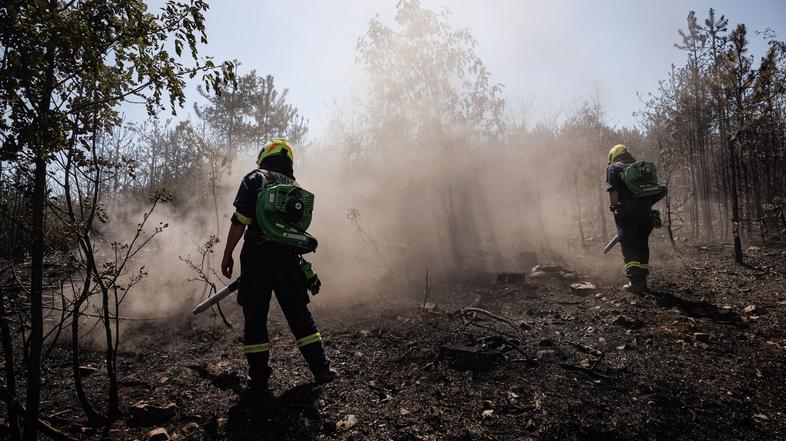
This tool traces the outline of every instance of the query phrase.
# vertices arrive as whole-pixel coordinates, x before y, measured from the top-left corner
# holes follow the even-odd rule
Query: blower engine
[[[657,172],[655,164],[649,161],[637,161],[627,166],[621,174],[621,178],[626,186],[636,198],[654,198],[655,201],[659,200],[666,195],[666,187],[658,183]]]
[[[302,254],[309,253],[316,250],[318,243],[316,239],[306,232],[311,222],[314,205],[314,195],[298,186],[287,183],[276,183],[266,187],[259,192],[256,207],[256,217],[258,225],[267,239],[292,246]]]

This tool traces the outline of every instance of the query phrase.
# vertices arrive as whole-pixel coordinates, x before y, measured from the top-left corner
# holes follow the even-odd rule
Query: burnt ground
[[[235,329],[228,329],[206,314],[176,328],[146,325],[140,339],[127,343],[119,361],[124,409],[139,401],[166,409],[158,423],[125,415],[109,429],[85,427],[71,384],[67,348],[57,348],[46,368],[43,413],[53,425],[82,439],[145,439],[153,428],[164,427],[172,439],[286,440],[291,439],[389,440],[475,440],[786,439],[786,248],[762,248],[749,251],[749,266],[734,266],[727,246],[688,248],[682,257],[661,255],[651,278],[652,294],[639,297],[620,292],[621,276],[589,277],[592,265],[575,264],[578,281],[589,280],[598,287],[585,293],[569,289],[573,276],[552,271],[501,285],[484,279],[453,285],[438,285],[431,291],[426,309],[420,306],[425,292],[368,294],[353,301],[332,302],[324,293],[315,299],[313,308],[340,379],[328,385],[315,386],[277,309],[271,314],[273,397],[250,401],[240,396],[245,384],[245,361],[241,349],[242,318],[231,308]],[[95,403],[102,398],[101,351],[85,351],[83,362],[100,369],[85,379]],[[607,257],[603,267],[616,268],[616,257]],[[461,309],[471,306],[494,314],[496,318],[482,311]]]

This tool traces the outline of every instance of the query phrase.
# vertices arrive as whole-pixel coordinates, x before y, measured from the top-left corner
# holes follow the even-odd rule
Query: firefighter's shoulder
[[[250,189],[255,190],[261,187],[264,182],[265,178],[261,170],[255,169],[245,175],[242,182],[244,187]]]

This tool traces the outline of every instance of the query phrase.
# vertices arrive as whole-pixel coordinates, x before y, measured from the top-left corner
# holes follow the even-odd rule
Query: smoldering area
[[[399,292],[398,297],[419,296],[426,276],[434,283],[469,280],[502,272],[529,272],[534,255],[538,262],[570,262],[601,277],[618,269],[613,258],[596,256],[604,238],[590,238],[593,248],[583,250],[576,232],[577,214],[576,198],[592,206],[602,188],[602,176],[596,176],[599,188],[572,188],[565,164],[570,162],[571,152],[548,145],[478,145],[458,135],[415,147],[404,145],[393,154],[370,157],[360,162],[347,162],[344,152],[323,148],[317,143],[299,149],[294,173],[303,187],[316,194],[315,216],[310,230],[319,240],[318,252],[305,256],[314,263],[324,286],[318,301],[352,301],[381,292]],[[205,271],[218,288],[229,282],[217,276],[236,191],[244,175],[254,168],[253,155],[239,157],[217,187],[218,223],[212,203],[196,193],[191,201],[185,191],[174,195],[176,204],[161,204],[147,222],[147,231],[164,223],[168,226],[133,260],[129,274],[143,266],[147,274],[130,292],[121,308],[124,317],[170,317],[169,324],[191,319],[190,310],[210,292],[183,260],[200,261],[198,249],[214,234],[220,239],[205,259]],[[119,210],[103,232],[105,245],[130,234],[142,218],[142,211],[129,206]],[[239,275],[239,251],[242,241],[235,250],[235,278]],[[226,309],[234,306],[234,296],[223,302]]]

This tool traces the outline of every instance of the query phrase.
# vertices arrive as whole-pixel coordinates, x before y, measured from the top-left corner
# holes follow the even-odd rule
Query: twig
[[[42,433],[51,438],[57,441],[76,441],[76,439],[57,429],[48,423],[38,418],[38,426]],[[17,409],[19,415],[24,419],[26,416],[26,410],[24,406],[16,400],[16,398],[10,393],[9,393],[5,387],[0,387],[0,399],[6,402],[7,406]]]
[[[598,357],[602,357],[605,352],[582,344],[577,342],[572,342],[567,342],[582,352]]]
[[[226,326],[232,329],[233,329],[233,327],[232,323],[228,321],[228,320],[225,316],[222,310],[219,302],[214,305],[218,311],[218,315],[220,316],[222,320],[225,325]]]
[[[208,298],[217,292],[217,287],[211,280],[209,275],[204,272],[205,260],[210,250],[217,241],[216,236],[212,236],[205,245],[204,247],[198,247],[198,252],[201,254],[202,258],[200,265],[198,266],[189,259],[178,256],[179,260],[183,262],[192,270],[197,273],[197,278],[191,280],[196,281],[202,281],[208,289]],[[220,305],[218,303],[211,307],[211,311],[215,314],[214,308],[218,309],[218,313],[226,327],[233,328],[232,323],[227,319]],[[220,277],[211,269],[210,271],[218,278]]]
[[[684,268],[689,271],[693,279],[695,285],[698,286],[699,284],[698,278],[694,270],[694,268],[688,266],[685,262],[680,252],[677,252],[677,256]]]
[[[425,274],[425,294],[422,306],[424,310],[426,307],[427,301],[432,288],[431,283],[430,285],[429,271],[427,270]]]
[[[114,320],[135,321],[150,321],[167,319],[172,318],[179,314],[170,314],[170,315],[154,317],[132,317],[114,316],[110,315],[110,319]],[[82,312],[78,315],[89,317],[102,319],[104,316],[97,314],[93,314],[85,312]],[[48,309],[60,311],[64,311],[64,309],[54,306],[46,306],[45,309]]]
[[[487,316],[504,323],[514,329],[518,332],[521,332],[521,328],[517,326],[509,320],[484,309],[473,307],[467,307],[461,310],[461,316],[468,317],[467,313],[479,313]]]
[[[491,327],[489,326],[485,326],[478,323],[475,323],[471,321],[467,321],[466,324],[471,324],[480,328],[490,331],[508,338],[514,340],[518,341],[518,338],[515,336],[499,330]]]
[[[598,358],[594,361],[589,369],[590,371],[594,371],[596,368],[605,357],[606,349],[602,351],[582,344],[577,342],[567,342],[581,351],[590,355],[597,357]]]
[[[28,296],[29,298],[30,294],[30,290],[27,288],[25,286],[20,279],[13,264],[12,262],[10,266],[13,276],[15,280],[19,286]]]
[[[606,351],[607,350],[604,350],[593,363],[590,368],[591,371],[595,371],[596,368],[605,357]]]
[[[613,381],[611,380],[618,380],[618,378],[602,374],[589,368],[584,368],[567,363],[560,363],[559,365],[565,369],[583,372],[601,379]]]

